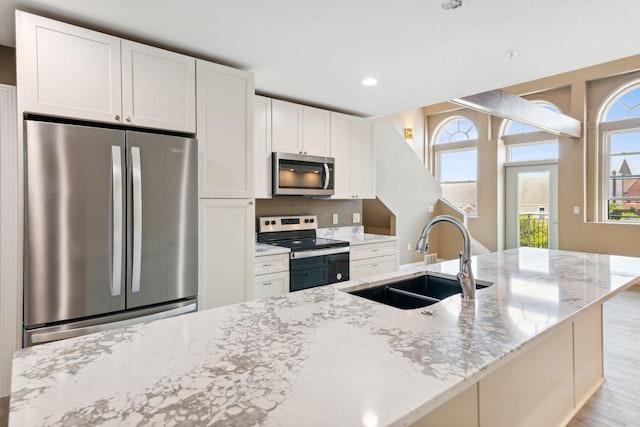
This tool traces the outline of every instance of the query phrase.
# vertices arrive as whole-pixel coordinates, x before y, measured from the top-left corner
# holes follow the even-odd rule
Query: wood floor
[[[640,426],[640,405],[638,401],[640,394],[640,291],[625,291],[604,304],[604,360],[606,381],[568,425],[568,427],[623,427]]]
[[[4,398],[0,398],[0,427],[6,427],[8,423],[9,398],[10,397],[2,397]]]
[[[568,425],[568,427],[631,427],[640,425],[640,405],[637,400],[640,395],[640,291],[627,291],[617,296],[605,303],[604,316],[604,341],[605,375],[607,380],[599,390],[587,403]],[[0,427],[6,427],[8,422],[8,414],[9,398],[0,398]]]

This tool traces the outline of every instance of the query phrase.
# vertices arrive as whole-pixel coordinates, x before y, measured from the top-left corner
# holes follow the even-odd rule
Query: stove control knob
[[[265,225],[268,226],[269,225],[269,221],[265,221]]]
[[[273,219],[271,222],[271,225],[275,225],[276,223],[275,219],[274,221]]]
[[[309,219],[305,219],[304,221],[305,223],[309,223],[310,220]]]
[[[338,273],[336,277],[338,281],[339,280],[342,280],[342,276],[343,277],[341,273]]]
[[[313,218],[309,220],[311,223],[314,223],[314,219]]]

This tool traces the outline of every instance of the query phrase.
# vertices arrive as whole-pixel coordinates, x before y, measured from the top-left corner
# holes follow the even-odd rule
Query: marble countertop
[[[255,245],[255,256],[260,256],[273,255],[289,253],[290,249],[285,247],[256,242]]]
[[[376,243],[381,243],[389,241],[396,241],[400,238],[396,236],[383,235],[364,233],[364,230],[362,226],[354,226],[352,227],[344,227],[322,228],[317,230],[317,235],[320,237],[348,241],[352,245],[356,245]]]
[[[477,300],[468,302],[456,295],[429,307],[432,316],[421,314],[419,310],[400,310],[347,294],[343,289],[373,286],[386,279],[412,277],[426,269],[441,274],[456,274],[457,260],[367,279],[326,286],[43,345],[16,352],[13,363],[10,426],[60,425],[146,425],[281,426],[403,426],[416,420],[534,344],[554,326],[567,321],[584,308],[599,303],[639,281],[640,260],[636,258],[523,248],[474,257],[473,266],[477,279],[495,283],[477,292]]]

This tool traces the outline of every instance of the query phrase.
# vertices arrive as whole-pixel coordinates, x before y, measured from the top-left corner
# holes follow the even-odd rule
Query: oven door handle
[[[345,253],[349,253],[349,245],[344,247],[330,248],[323,249],[319,249],[304,251],[290,252],[290,259],[297,259],[308,258],[326,255],[329,255]]]
[[[330,171],[329,167],[327,163],[324,163],[323,165],[325,174],[324,175],[325,177],[323,187],[324,190],[327,190],[329,185],[330,179]]]

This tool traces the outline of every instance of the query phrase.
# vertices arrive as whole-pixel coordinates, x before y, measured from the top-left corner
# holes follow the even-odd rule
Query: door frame
[[[518,190],[519,186],[519,173],[549,172],[549,182],[550,186],[549,203],[549,214],[548,249],[558,249],[558,236],[559,232],[558,211],[558,166],[556,162],[551,163],[533,164],[505,165],[505,247],[508,249],[519,247],[519,218],[518,214],[519,196]]]

